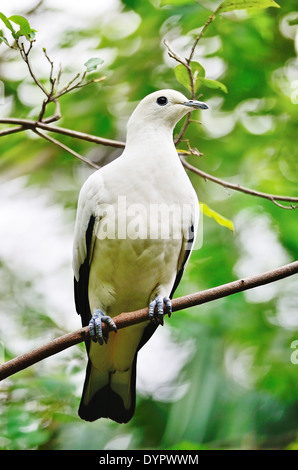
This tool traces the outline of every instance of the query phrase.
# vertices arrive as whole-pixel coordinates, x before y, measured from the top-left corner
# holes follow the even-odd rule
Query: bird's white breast
[[[120,158],[101,170],[100,178],[101,186],[101,197],[96,204],[95,212],[98,222],[89,281],[89,297],[91,309],[102,308],[111,315],[144,307],[157,292],[159,285],[168,291],[163,295],[169,295],[177,273],[177,267],[183,241],[183,236],[187,234],[194,208],[197,203],[196,195],[180,163],[172,165],[166,174],[161,166],[145,165],[138,159],[133,166],[127,164],[125,158]]]

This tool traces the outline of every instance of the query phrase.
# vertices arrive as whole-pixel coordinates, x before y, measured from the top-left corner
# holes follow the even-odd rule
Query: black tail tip
[[[87,405],[83,403],[83,396],[79,407],[78,414],[81,419],[90,422],[96,421],[101,418],[105,418],[110,419],[120,424],[128,423],[133,417],[135,409],[135,396],[132,400],[132,403],[129,409],[125,408],[122,398],[107,386],[97,391]]]

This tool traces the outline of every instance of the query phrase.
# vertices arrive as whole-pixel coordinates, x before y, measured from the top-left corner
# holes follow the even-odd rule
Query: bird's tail
[[[94,367],[89,358],[83,391],[78,413],[80,417],[87,421],[93,421],[102,417],[111,419],[119,423],[126,423],[132,418],[135,408],[136,393],[135,389],[136,375],[136,356],[131,368],[124,371],[117,371],[113,372],[101,371]]]

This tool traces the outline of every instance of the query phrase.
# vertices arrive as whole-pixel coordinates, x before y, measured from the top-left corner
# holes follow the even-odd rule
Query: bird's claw
[[[172,308],[171,299],[168,297],[157,296],[155,299],[150,302],[149,307],[149,316],[150,320],[152,320],[156,319],[157,322],[162,325],[164,324],[164,315],[167,313],[170,318],[172,312]],[[165,312],[164,309],[164,305],[165,307]]]
[[[89,331],[92,342],[98,342],[102,346],[103,342],[107,343],[108,338],[108,334],[103,335],[102,326],[102,322],[106,323],[110,329],[116,332],[117,329],[116,325],[110,316],[105,315],[100,309],[95,309],[92,317],[89,323]]]

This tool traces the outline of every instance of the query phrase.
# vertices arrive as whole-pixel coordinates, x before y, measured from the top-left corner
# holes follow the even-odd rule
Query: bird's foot
[[[116,325],[110,316],[105,315],[100,309],[95,309],[92,317],[89,323],[89,331],[92,342],[98,342],[102,346],[103,342],[107,343],[108,338],[108,334],[103,335],[102,326],[102,322],[106,323],[110,329],[116,332],[117,329]]]
[[[170,317],[172,312],[172,308],[171,299],[167,297],[158,296],[150,302],[149,307],[149,316],[150,320],[156,320],[159,324],[163,325],[164,323],[164,316],[166,313]],[[165,307],[165,312],[164,309],[164,305]]]

